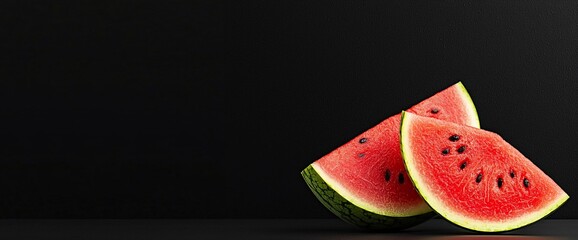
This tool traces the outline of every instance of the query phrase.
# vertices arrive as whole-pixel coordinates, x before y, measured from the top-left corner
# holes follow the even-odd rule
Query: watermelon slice
[[[345,221],[365,229],[396,230],[411,227],[424,221],[435,215],[430,208],[417,193],[408,178],[403,163],[399,143],[400,113],[383,121],[310,165],[300,173],[317,198],[332,212]],[[478,127],[479,123],[475,108],[468,93],[462,84],[459,82],[412,107],[408,111],[426,116]]]
[[[506,142],[497,134],[487,131],[440,120],[423,117],[408,112],[402,114],[401,137],[401,147],[404,160],[408,173],[416,188],[428,204],[443,217],[461,227],[482,232],[497,232],[513,230],[527,225],[544,217],[562,205],[569,197],[555,182],[516,149]]]

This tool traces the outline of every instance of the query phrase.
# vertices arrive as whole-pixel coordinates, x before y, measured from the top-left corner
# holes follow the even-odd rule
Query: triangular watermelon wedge
[[[555,182],[521,153],[495,133],[449,122],[423,117],[407,112],[402,114],[401,135],[401,147],[405,164],[410,177],[419,193],[432,208],[447,220],[467,229],[484,232],[497,232],[513,230],[530,224],[548,215],[564,203],[569,197]]]
[[[400,113],[385,120],[308,166],[301,173],[306,182],[317,198],[332,212],[342,219],[359,227],[368,229],[391,230],[397,230],[407,228],[420,223],[432,217],[434,213],[417,193],[408,178],[403,163],[399,146]],[[412,107],[408,111],[425,116],[468,125],[479,128],[479,122],[475,107],[463,84],[459,82]]]

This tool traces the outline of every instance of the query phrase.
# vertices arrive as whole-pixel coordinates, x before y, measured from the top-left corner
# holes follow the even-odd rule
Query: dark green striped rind
[[[431,212],[419,215],[408,217],[392,217],[373,213],[358,207],[344,198],[327,184],[319,175],[311,165],[310,165],[302,171],[301,174],[309,187],[322,204],[333,213],[343,220],[360,228],[369,230],[390,231],[396,231],[408,228],[419,224],[431,218],[436,215],[435,212]]]

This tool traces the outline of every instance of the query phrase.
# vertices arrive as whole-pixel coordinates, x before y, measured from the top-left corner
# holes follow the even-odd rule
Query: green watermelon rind
[[[373,213],[362,208],[345,199],[342,195],[335,191],[318,173],[312,165],[310,165],[300,173],[308,186],[321,203],[329,210],[344,221],[363,229],[381,231],[396,231],[408,228],[419,224],[430,219],[437,214],[433,211],[418,215],[405,217],[394,217]]]
[[[427,194],[423,193],[427,190],[418,182],[423,182],[417,174],[412,174],[413,165],[413,155],[409,153],[411,147],[407,147],[406,140],[405,140],[409,134],[407,133],[409,118],[404,110],[401,114],[400,139],[400,146],[405,167],[414,187],[418,193],[433,210],[445,219],[459,227],[469,230],[479,232],[508,232],[525,227],[549,215],[565,203],[570,197],[566,194],[562,195],[558,200],[553,202],[542,210],[531,215],[527,215],[517,218],[518,221],[506,222],[501,222],[498,227],[479,221],[468,221],[467,217],[457,216],[450,216],[451,213],[440,207],[440,204],[435,203],[436,201],[429,198]]]

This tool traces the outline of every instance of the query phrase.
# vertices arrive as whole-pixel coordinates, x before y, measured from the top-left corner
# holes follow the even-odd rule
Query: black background
[[[497,1],[216,1],[3,1],[0,6],[0,217],[30,217],[119,218],[150,217],[195,218],[334,217],[313,197],[298,173],[310,163],[380,121],[459,81],[463,82],[476,104],[483,128],[497,132],[531,159],[567,191],[572,198],[550,217],[573,218],[578,217],[578,208],[574,200],[578,169],[576,140],[578,69],[578,2],[525,0]]]

